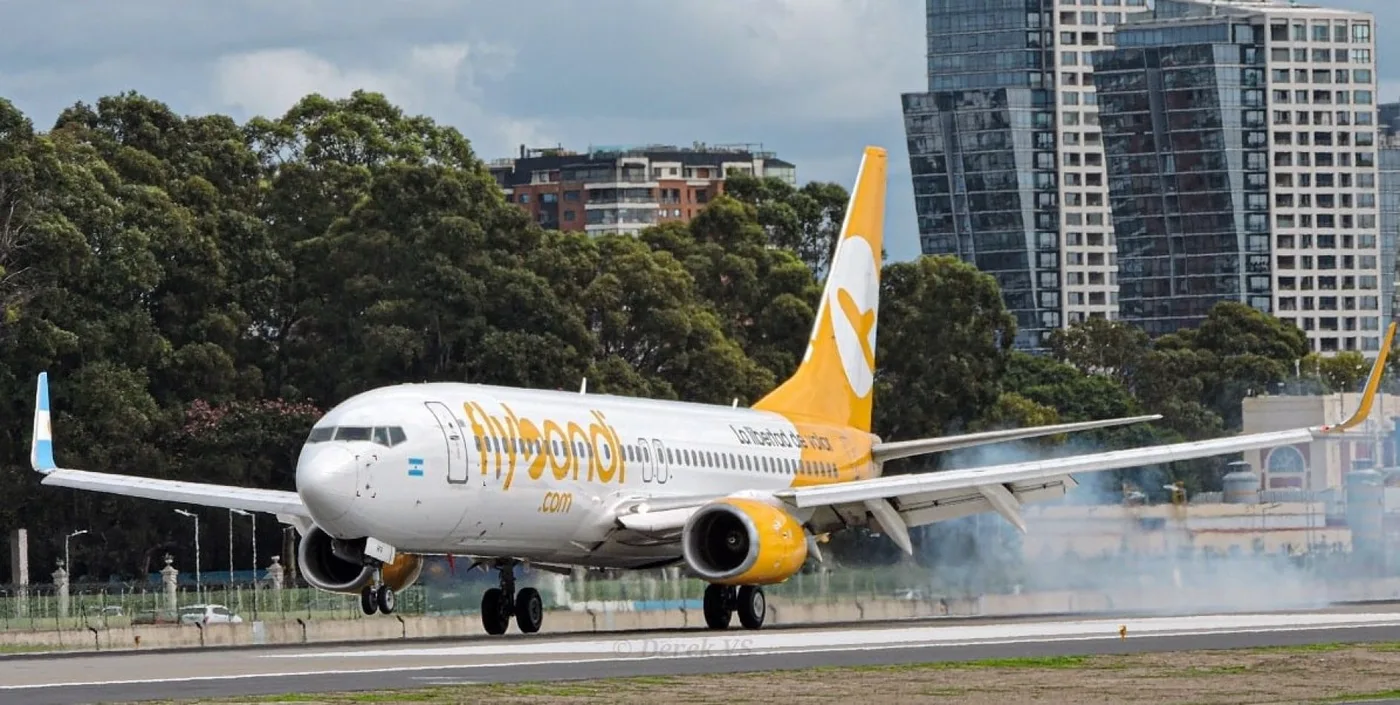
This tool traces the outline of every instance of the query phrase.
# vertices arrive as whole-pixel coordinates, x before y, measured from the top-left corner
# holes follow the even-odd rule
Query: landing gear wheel
[[[490,635],[503,635],[509,626],[510,614],[504,593],[498,588],[489,588],[483,595],[481,607],[481,616],[484,629]]]
[[[370,587],[365,587],[361,593],[361,607],[365,615],[371,615],[375,614],[377,610],[377,606],[373,589]]]
[[[732,618],[732,587],[715,584],[709,584],[705,590],[703,600],[703,610],[707,626],[713,630],[728,629]]]
[[[743,586],[738,590],[737,610],[741,624],[747,629],[758,629],[763,625],[766,615],[766,599],[761,587],[753,586]]]
[[[376,601],[379,611],[386,615],[393,613],[395,609],[396,597],[393,589],[386,585],[381,585],[376,592]]]
[[[543,613],[542,601],[539,592],[534,588],[528,587],[520,590],[515,601],[515,616],[517,625],[522,633],[536,633],[542,625]]]

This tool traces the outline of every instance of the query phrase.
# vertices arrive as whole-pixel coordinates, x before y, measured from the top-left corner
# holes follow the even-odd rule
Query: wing
[[[876,444],[871,449],[872,459],[878,464],[891,460],[969,447],[1158,420],[1162,415],[1147,415],[1142,416],[1014,429],[999,430],[961,435]],[[632,497],[621,502],[615,509],[618,523],[625,528],[641,532],[654,534],[672,532],[680,528],[694,511],[707,502],[722,498],[722,494],[699,496],[669,497]]]
[[[50,415],[50,401],[46,373],[41,373],[38,378],[30,463],[43,477],[41,484],[126,496],[223,508],[272,513],[287,517],[310,518],[304,505],[295,492],[228,486],[86,471],[59,467],[55,461]]]
[[[831,485],[805,487],[780,491],[774,495],[796,509],[828,507],[867,515],[906,552],[913,553],[908,528],[991,510],[999,513],[1022,532],[1027,529],[1020,510],[1024,503],[1058,498],[1077,484],[1071,474],[1094,472],[1195,459],[1311,441],[1323,437],[1336,437],[1366,422],[1379,389],[1397,324],[1391,323],[1372,369],[1356,413],[1341,424],[1248,434],[1224,438],[933,473],[883,477]]]
[[[878,464],[891,460],[981,445],[1110,427],[1150,421],[1161,419],[1161,414],[1024,428],[991,431],[978,433],[875,444],[871,450],[872,457]]]
[[[1371,371],[1357,411],[1342,424],[1238,435],[1231,437],[949,471],[882,477],[844,483],[785,489],[772,494],[794,510],[829,509],[847,517],[868,518],[905,551],[912,554],[909,528],[995,510],[1023,532],[1027,529],[1020,510],[1024,504],[1060,498],[1077,484],[1072,475],[1203,458],[1340,436],[1364,423],[1370,415],[1397,327],[1392,322]],[[681,527],[702,502],[661,507],[652,512],[643,501],[622,509],[617,518],[619,525],[640,531],[673,531]]]
[[[1329,430],[1304,428],[1285,431],[1242,435],[1227,438],[941,472],[873,478],[869,480],[780,491],[774,495],[797,509],[828,507],[868,513],[902,549],[913,553],[907,529],[991,510],[995,510],[1023,532],[1027,529],[1021,514],[1022,504],[1059,498],[1077,484],[1072,474],[1134,467],[1206,457],[1310,441]]]

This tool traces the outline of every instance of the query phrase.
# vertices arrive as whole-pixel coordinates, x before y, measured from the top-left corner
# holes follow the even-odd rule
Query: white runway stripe
[[[905,647],[931,645],[979,643],[986,641],[1010,643],[1117,637],[1121,626],[1128,628],[1128,636],[1309,629],[1328,627],[1400,625],[1400,613],[1364,614],[1270,614],[1223,615],[1053,622],[1037,622],[836,630],[792,630],[751,632],[739,629],[693,636],[663,636],[634,638],[517,640],[443,647],[402,647],[368,650],[339,649],[318,652],[270,653],[260,657],[273,659],[418,657],[422,658],[559,654],[563,655],[676,656],[728,655],[759,652],[782,653],[793,649],[878,647],[895,644]]]
[[[290,653],[238,652],[220,656],[220,661],[240,661],[248,667],[242,673],[79,681],[80,673],[67,672],[64,677],[40,676],[25,684],[0,685],[0,692],[60,687],[95,687],[271,679],[312,676],[341,676],[401,673],[425,673],[414,680],[438,679],[471,682],[476,672],[489,673],[491,669],[553,667],[561,665],[623,663],[706,656],[741,656],[749,654],[802,654],[904,650],[921,646],[966,646],[1091,641],[1117,637],[1120,626],[1128,627],[1127,638],[1327,630],[1400,625],[1400,613],[1364,614],[1299,613],[1145,618],[1003,624],[963,625],[752,632],[737,629],[694,637],[666,636],[575,640],[545,637],[504,641],[485,639],[464,647],[426,648],[409,647],[369,650],[312,650]],[[278,671],[268,659],[328,659],[339,660],[328,667]],[[357,657],[377,657],[360,668],[346,662]],[[472,657],[513,656],[517,659],[472,661]],[[410,661],[402,665],[383,667],[383,659]],[[191,658],[209,658],[210,653],[191,652]],[[429,676],[431,671],[451,671],[451,675]]]

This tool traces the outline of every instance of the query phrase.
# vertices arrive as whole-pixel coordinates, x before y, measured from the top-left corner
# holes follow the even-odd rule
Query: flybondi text
[[[545,419],[537,420],[521,417],[507,405],[501,404],[501,412],[491,415],[477,402],[466,402],[464,406],[481,460],[481,473],[485,475],[494,470],[498,478],[504,476],[503,489],[508,490],[514,481],[518,464],[526,464],[526,473],[531,480],[540,480],[547,471],[559,482],[568,479],[606,484],[625,482],[625,460],[619,452],[621,445],[618,434],[599,411],[591,411],[586,421]]]

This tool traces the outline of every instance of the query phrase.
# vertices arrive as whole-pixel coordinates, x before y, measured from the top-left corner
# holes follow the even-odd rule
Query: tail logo
[[[879,276],[874,254],[867,238],[852,234],[841,242],[830,276],[835,286],[829,287],[825,308],[830,312],[837,351],[850,388],[857,398],[867,398],[873,385]]]

